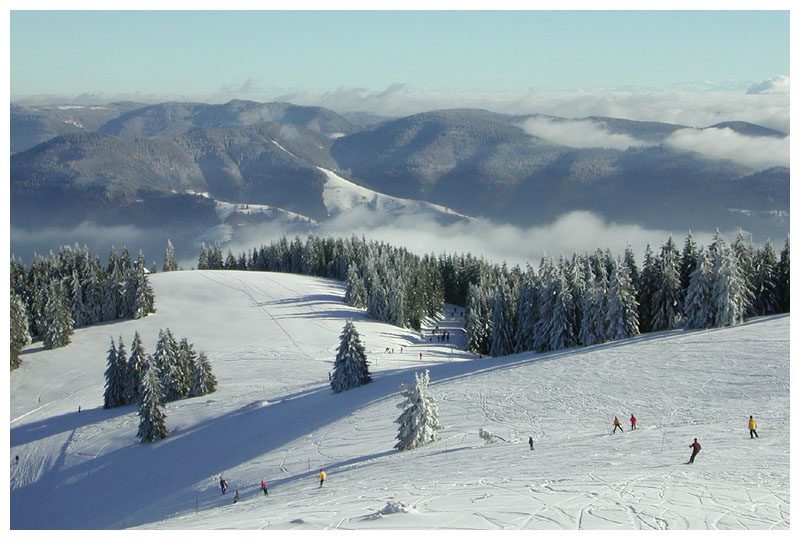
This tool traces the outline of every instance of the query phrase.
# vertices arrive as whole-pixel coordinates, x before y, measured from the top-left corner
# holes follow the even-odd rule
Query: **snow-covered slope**
[[[443,206],[428,202],[406,199],[383,194],[353,183],[322,167],[317,168],[327,176],[323,191],[323,197],[324,203],[330,215],[334,216],[351,211],[356,208],[363,207],[379,214],[384,217],[396,217],[408,215],[415,215],[467,219],[473,219]]]
[[[529,354],[483,360],[458,350],[464,338],[455,328],[460,311],[450,312],[438,324],[454,329],[450,344],[371,320],[342,303],[343,287],[339,282],[285,274],[196,271],[152,275],[158,312],[146,318],[79,329],[68,347],[47,352],[32,344],[22,353],[23,367],[11,373],[11,528],[330,528],[733,529],[789,528],[789,316],[772,317],[725,329],[654,334],[628,341],[541,355]],[[165,408],[170,437],[144,446],[136,441],[136,408],[101,409],[106,352],[112,336],[122,335],[128,349],[137,329],[151,353],[160,328],[168,328],[208,354],[220,384],[216,394],[167,404]],[[444,430],[439,442],[408,452],[393,451],[399,384],[412,382],[413,372],[428,367]],[[354,320],[372,361],[374,383],[334,396],[327,383],[342,327],[347,319]],[[613,415],[626,419],[632,412],[639,418],[639,431],[610,435]],[[694,465],[685,465],[694,436],[704,446]],[[759,421],[759,439],[749,440],[746,420],[752,413]],[[485,444],[477,432],[482,428],[501,438],[497,444]],[[221,473],[229,481],[230,491],[222,496],[216,484]],[[323,467],[329,476],[321,490],[316,475]],[[260,494],[260,480],[269,482],[269,497]],[[534,437],[535,451],[528,450],[528,435]],[[232,505],[234,489],[242,500]]]

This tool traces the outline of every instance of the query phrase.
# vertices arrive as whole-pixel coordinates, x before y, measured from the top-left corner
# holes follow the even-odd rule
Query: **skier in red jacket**
[[[637,421],[634,415],[632,413],[630,419],[631,426],[631,430],[635,430],[636,428],[636,423]]]
[[[696,456],[699,452],[701,449],[701,447],[697,440],[697,438],[694,438],[694,442],[688,446],[693,449],[691,456],[689,460],[688,464],[692,464]]]

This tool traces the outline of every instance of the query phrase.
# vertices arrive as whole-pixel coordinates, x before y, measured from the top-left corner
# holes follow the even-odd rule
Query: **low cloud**
[[[728,128],[710,128],[705,130],[689,129],[683,129],[676,131],[669,136],[665,142],[667,146],[680,151],[686,151],[699,152],[713,158],[731,160],[759,170],[777,166],[789,167],[790,155],[790,138],[758,137],[749,137],[736,132]]]
[[[523,129],[532,135],[558,144],[575,148],[609,148],[623,150],[637,146],[646,146],[647,144],[628,135],[609,133],[603,123],[587,120],[561,120],[537,117],[526,121],[523,125]]]
[[[413,216],[390,217],[382,216],[365,208],[356,208],[314,228],[307,227],[290,231],[278,224],[264,224],[239,231],[230,247],[232,252],[238,254],[278,239],[283,235],[291,238],[298,234],[303,238],[310,232],[317,235],[348,238],[352,235],[404,247],[417,254],[451,254],[470,253],[491,262],[523,266],[527,263],[537,267],[544,253],[556,258],[563,254],[569,257],[574,253],[591,253],[598,249],[609,249],[612,254],[622,256],[629,244],[633,250],[638,262],[642,262],[645,249],[649,243],[656,253],[673,233],[665,230],[647,229],[637,225],[612,223],[590,212],[578,211],[567,213],[548,225],[525,228],[493,223],[480,219],[461,221],[445,225],[437,222],[433,217]],[[708,245],[712,242],[713,232],[693,231],[693,236],[698,244]],[[682,246],[686,231],[674,236],[676,243]],[[736,237],[732,232],[728,237],[732,240]]]

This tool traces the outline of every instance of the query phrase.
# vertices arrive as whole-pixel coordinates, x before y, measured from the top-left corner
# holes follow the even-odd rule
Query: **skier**
[[[18,466],[19,461],[19,457],[17,454],[15,457],[15,461]]]
[[[691,456],[689,460],[688,464],[693,464],[694,459],[701,449],[701,447],[697,440],[697,438],[694,438],[694,442],[688,446],[693,449]]]
[[[636,423],[637,421],[634,415],[632,413],[630,419],[631,426],[631,430],[635,430],[636,428]]]
[[[529,437],[529,442],[530,450],[532,450],[534,449],[533,445],[533,441],[532,437],[533,436]]]
[[[234,500],[234,504],[238,502],[239,502],[240,498],[238,490],[236,490]]]
[[[228,485],[226,480],[225,479],[221,477],[220,480],[220,487],[223,495],[226,493]]]
[[[616,432],[617,428],[618,429],[622,432],[624,431],[621,427],[619,419],[615,416],[614,419],[614,423],[613,421],[614,428],[612,432],[612,434]]]
[[[269,495],[268,494],[268,491],[266,482],[262,480],[261,484],[261,488],[265,496]]]
[[[320,483],[319,487],[321,488],[326,478],[326,473],[323,471],[325,470],[320,470],[319,473]]]
[[[748,425],[750,433],[750,436],[751,440],[754,436],[758,439],[758,435],[756,431],[757,423],[753,417],[752,414],[749,419]]]

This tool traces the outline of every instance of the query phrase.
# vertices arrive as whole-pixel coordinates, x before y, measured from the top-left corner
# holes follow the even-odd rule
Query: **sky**
[[[10,92],[12,100],[35,95],[173,97],[225,98],[358,89],[366,93],[388,91],[401,86],[416,92],[514,94],[536,91],[562,91],[683,88],[699,83],[717,89],[743,90],[777,75],[789,76],[789,11],[221,11],[15,11],[10,11]]]

